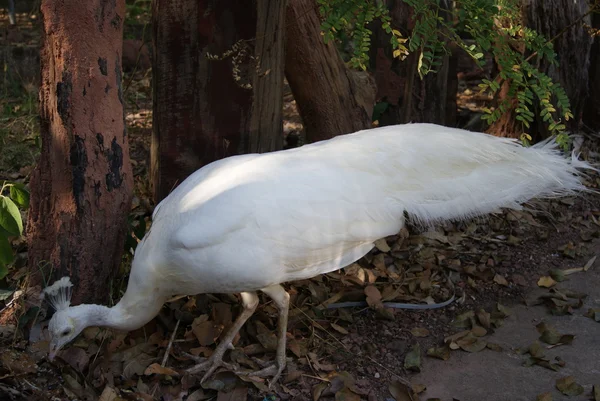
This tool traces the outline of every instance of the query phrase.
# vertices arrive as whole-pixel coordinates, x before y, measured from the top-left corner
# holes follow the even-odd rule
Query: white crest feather
[[[69,276],[66,276],[56,281],[51,285],[47,287],[43,290],[42,295],[53,307],[57,311],[66,309],[70,306],[70,302],[72,294],[72,289],[73,285],[70,280]]]

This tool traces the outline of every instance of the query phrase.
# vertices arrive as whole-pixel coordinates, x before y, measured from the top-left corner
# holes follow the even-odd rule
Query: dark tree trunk
[[[273,0],[254,2],[242,0],[213,1],[209,0],[156,0],[153,6],[154,51],[153,70],[153,131],[151,155],[151,175],[155,201],[160,201],[179,183],[190,174],[210,162],[233,155],[251,152],[267,152],[281,149],[283,144],[282,129],[284,14],[286,2]]]
[[[590,54],[589,87],[589,98],[584,107],[583,121],[588,127],[595,131],[600,131],[600,35],[595,37]],[[594,13],[592,19],[592,27],[595,29],[600,29],[600,13]]]
[[[374,24],[374,46],[371,52],[371,68],[375,73],[378,91],[377,99],[388,102],[389,106],[379,122],[384,125],[413,122],[426,122],[452,126],[456,125],[456,94],[458,86],[457,73],[457,56],[443,56],[436,73],[429,73],[422,79],[418,76],[417,68],[419,57],[419,51],[412,52],[404,61],[392,58],[392,49],[389,43],[390,35],[384,32],[378,24]],[[412,8],[401,0],[389,0],[388,5],[394,26],[401,29],[405,37],[409,37],[414,24],[412,20]],[[450,8],[451,4],[445,4],[442,8]],[[443,13],[439,15],[444,18]]]
[[[373,79],[367,74],[349,70],[332,42],[324,43],[321,31],[316,0],[291,0],[287,11],[285,72],[304,124],[307,143],[331,138],[337,135],[358,131],[370,127],[372,111],[375,99],[375,88]]]
[[[73,302],[103,302],[108,298],[110,278],[120,264],[124,238],[126,217],[130,207],[133,180],[125,129],[121,69],[121,48],[125,10],[125,0],[92,0],[84,2],[44,0],[41,5],[44,24],[41,58],[42,74],[40,102],[42,151],[38,165],[31,178],[31,206],[28,223],[29,265],[35,284],[42,284],[42,273],[46,279],[69,275],[75,284]]]
[[[545,73],[564,88],[571,103],[571,107],[574,117],[568,121],[563,121],[569,131],[577,131],[580,127],[583,111],[588,95],[588,85],[590,62],[590,52],[592,40],[582,23],[590,24],[590,16],[586,17],[577,23],[589,10],[589,4],[585,1],[559,0],[526,0],[523,13],[524,25],[535,30],[549,39],[553,39],[554,49],[558,57],[558,65],[550,65],[546,60],[538,65],[539,70]],[[514,121],[514,107],[510,107],[508,111],[495,123],[489,127],[488,132],[501,136],[512,137],[518,137],[522,132],[522,127]],[[549,134],[546,126],[538,115],[540,110],[533,110],[536,116],[531,128],[531,133],[535,140],[546,138]],[[504,99],[508,92],[509,83],[505,83],[500,99]],[[575,24],[563,32],[568,26]]]

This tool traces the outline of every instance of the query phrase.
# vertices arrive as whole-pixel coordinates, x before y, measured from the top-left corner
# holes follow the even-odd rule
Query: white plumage
[[[57,313],[50,324],[54,352],[89,325],[102,325],[130,330],[141,326],[153,318],[168,297],[179,294],[220,293],[241,293],[245,310],[209,360],[192,371],[210,367],[207,376],[218,366],[228,345],[259,302],[254,291],[263,290],[280,306],[279,348],[276,365],[257,373],[279,375],[285,364],[285,330],[287,323],[287,294],[279,284],[289,281],[308,278],[344,267],[368,253],[377,239],[397,233],[403,227],[405,212],[412,219],[426,225],[448,219],[462,219],[492,212],[502,208],[515,208],[531,198],[561,196],[584,190],[577,169],[592,167],[574,157],[565,159],[550,141],[526,149],[513,140],[429,124],[408,124],[371,129],[286,151],[232,157],[207,165],[190,176],[155,208],[152,227],[137,248],[126,293],[116,307],[78,306]],[[70,319],[76,322],[68,336],[60,336]]]

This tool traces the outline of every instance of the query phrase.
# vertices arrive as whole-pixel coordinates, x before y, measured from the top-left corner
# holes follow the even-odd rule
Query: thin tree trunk
[[[121,48],[125,10],[125,0],[92,0],[84,2],[44,0],[41,5],[44,24],[41,58],[42,76],[40,101],[42,152],[38,165],[31,178],[31,206],[28,223],[29,265],[35,283],[42,284],[43,278],[47,279],[70,275],[75,285],[73,302],[105,302],[109,293],[109,280],[120,264],[123,247],[126,217],[130,207],[133,180],[125,128],[121,68]]]
[[[585,105],[583,119],[585,124],[594,131],[600,131],[600,35],[595,37],[590,54],[589,87],[589,98]],[[600,29],[600,13],[594,13],[592,20],[592,27],[597,30]]]
[[[588,85],[590,62],[590,53],[592,40],[582,24],[591,22],[589,16],[576,23],[590,9],[586,1],[558,0],[526,0],[523,12],[524,25],[535,30],[548,39],[554,39],[553,44],[558,60],[558,65],[551,65],[545,60],[538,65],[539,70],[545,73],[564,88],[571,103],[571,107],[574,117],[569,121],[564,121],[569,131],[577,131],[580,127],[583,109],[588,97]],[[487,131],[495,135],[510,137],[518,137],[524,129],[514,119],[514,109],[516,101],[513,106],[496,122],[491,125]],[[532,110],[535,114],[535,120],[531,127],[531,132],[535,141],[545,138],[549,135],[547,127],[539,116],[539,110]],[[507,96],[509,83],[504,83],[503,93]],[[506,98],[501,95],[500,101]]]
[[[250,143],[245,152],[264,152],[283,149],[283,99],[285,27],[285,16],[287,0],[259,0],[257,4],[256,38],[255,53],[257,60],[257,70],[254,78],[250,128]]]
[[[190,174],[205,165],[218,159],[242,153],[275,151],[283,148],[282,127],[284,13],[286,2],[273,0],[254,2],[242,0],[156,0],[153,6],[154,51],[153,70],[153,131],[151,153],[151,175],[155,201],[161,201],[173,188]]]
[[[443,56],[440,65],[435,73],[429,73],[421,79],[418,74],[417,69],[420,55],[418,51],[412,52],[405,60],[393,59],[392,54],[392,49],[389,44],[390,36],[381,29],[379,24],[374,24],[374,46],[371,52],[371,68],[374,72],[378,90],[377,98],[388,103],[388,108],[380,120],[380,124],[385,125],[413,122],[426,122],[452,126],[456,124],[457,109],[456,102],[456,94],[458,86],[457,73],[457,56]],[[394,26],[401,30],[405,37],[409,37],[414,24],[412,20],[412,8],[401,0],[389,0],[388,5]],[[442,4],[442,9],[450,9],[452,4]],[[444,14],[440,11],[440,17],[448,18]]]
[[[366,73],[361,73],[348,69],[332,42],[325,44],[321,32],[317,5],[314,0],[290,0],[287,12],[285,73],[303,120],[307,142],[313,142],[330,138],[340,134],[353,132],[370,127],[372,111],[375,99],[375,88],[373,79]]]

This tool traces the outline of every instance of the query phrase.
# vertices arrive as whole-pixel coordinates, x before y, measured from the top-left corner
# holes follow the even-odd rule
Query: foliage
[[[394,51],[394,56],[403,59],[408,55],[408,50],[404,45],[408,40],[397,30],[391,27],[391,19],[388,10],[383,2],[372,2],[361,0],[318,0],[320,14],[325,17],[321,27],[323,31],[325,41],[335,40],[341,35],[346,35],[354,45],[353,53],[349,63],[354,68],[365,70],[368,60],[368,52],[370,48],[372,31],[368,28],[369,24],[376,20],[380,21],[384,30],[391,35],[390,43]]]
[[[21,168],[33,164],[41,146],[38,124],[37,96],[32,93],[20,88],[20,93],[15,97],[6,96],[0,100],[0,150],[0,171],[7,172],[13,172],[17,171]]]
[[[144,215],[130,214],[128,218],[127,230],[125,244],[125,254],[129,253],[133,254],[140,240],[142,240],[146,233],[147,224]]]
[[[557,64],[557,58],[551,42],[535,31],[522,25],[521,0],[459,0],[454,2],[454,8],[446,9],[443,5],[449,3],[442,0],[402,0],[412,8],[413,29],[408,33],[405,27],[392,28],[389,12],[384,2],[373,2],[362,0],[318,0],[319,8],[323,18],[322,27],[326,41],[347,37],[353,42],[354,48],[349,64],[353,68],[366,69],[371,33],[369,26],[373,21],[379,21],[383,29],[390,35],[393,57],[403,59],[410,53],[418,53],[419,60],[417,69],[421,78],[430,73],[435,73],[442,56],[449,53],[449,44],[453,43],[466,52],[482,67],[486,62],[486,55],[493,57],[498,64],[500,72],[495,78],[484,80],[480,86],[482,91],[496,97],[504,82],[509,86],[508,94],[495,109],[486,109],[487,115],[483,118],[490,124],[496,121],[515,105],[516,118],[521,124],[524,131],[529,128],[534,120],[534,101],[541,118],[563,148],[569,146],[564,122],[573,117],[568,97],[561,86],[535,67],[543,60],[552,64]],[[470,44],[464,37],[473,38]]]
[[[146,41],[151,41],[150,30],[145,28],[150,24],[152,12],[152,0],[126,0],[126,10],[124,30],[124,39],[140,39]]]
[[[126,21],[141,20],[147,22],[150,20],[151,14],[151,0],[126,0]]]
[[[14,261],[14,253],[8,238],[22,235],[23,231],[23,224],[21,215],[19,209],[24,210],[28,208],[29,204],[29,193],[23,184],[5,182],[0,191],[0,279],[4,278],[8,272],[8,266]]]

